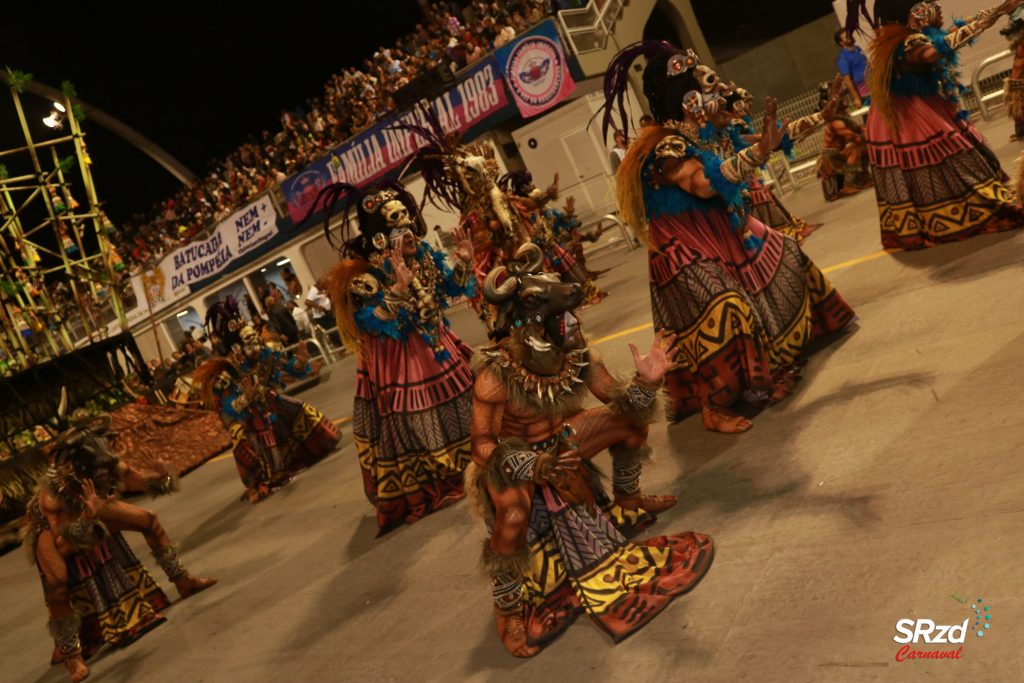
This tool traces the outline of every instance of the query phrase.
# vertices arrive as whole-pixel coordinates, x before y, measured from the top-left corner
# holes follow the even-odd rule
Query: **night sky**
[[[64,79],[73,82],[80,98],[128,124],[179,159],[197,175],[203,175],[211,159],[220,158],[263,129],[278,131],[281,110],[301,107],[307,99],[320,95],[328,76],[371,55],[380,46],[393,46],[394,38],[410,31],[422,17],[416,0],[373,0],[366,2],[231,3],[212,0],[202,3],[72,3],[25,0],[4,3],[0,65],[34,73],[36,80],[57,88]],[[169,196],[179,183],[154,162],[92,121],[85,124],[99,195],[117,223]],[[789,0],[771,3],[694,0],[694,8],[716,56],[751,46],[832,11],[828,0]],[[4,92],[0,96],[0,148],[23,144],[9,99]],[[40,123],[50,104],[31,94],[23,96],[33,133],[40,139],[53,134]]]
[[[209,160],[222,157],[261,129],[278,130],[280,111],[302,106],[307,99],[320,95],[327,78],[348,65],[358,64],[380,46],[392,46],[395,37],[410,31],[422,18],[416,0],[375,0],[363,3],[231,3],[212,0],[202,3],[69,3],[26,0],[4,4],[0,65],[33,73],[36,80],[56,88],[64,79],[73,82],[81,99],[109,113],[153,140],[198,175],[205,173]],[[85,125],[99,195],[114,221],[122,221],[171,194],[179,183],[158,164],[88,119]],[[0,149],[24,144],[6,88],[0,95]],[[40,121],[49,110],[49,103],[31,94],[24,94],[27,116],[37,140],[53,135]]]

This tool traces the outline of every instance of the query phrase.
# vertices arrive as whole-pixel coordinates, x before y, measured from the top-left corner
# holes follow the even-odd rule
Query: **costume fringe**
[[[642,129],[638,137],[629,147],[616,173],[616,198],[619,210],[625,223],[632,229],[635,235],[645,243],[650,250],[655,250],[647,229],[647,219],[643,197],[642,171],[649,157],[664,138],[678,133],[670,128],[650,126]]]
[[[494,522],[494,509],[486,489],[484,468],[471,461],[464,472],[464,487],[470,506],[471,511],[484,521],[488,527],[492,527]]]
[[[326,290],[331,301],[339,331],[343,344],[350,353],[356,354],[360,353],[362,336],[355,320],[352,302],[349,293],[352,280],[356,277],[365,273],[369,270],[369,263],[362,259],[349,258],[337,263],[328,274],[326,284]]]
[[[665,416],[664,399],[664,393],[661,389],[657,390],[657,396],[647,408],[637,408],[629,399],[627,391],[632,382],[628,380],[624,381],[618,381],[609,393],[610,401],[608,405],[613,414],[639,427],[643,427],[659,421],[660,416]]]
[[[571,393],[557,395],[553,400],[539,399],[535,393],[526,390],[512,378],[513,370],[502,365],[502,356],[493,348],[477,350],[472,361],[472,369],[477,376],[484,371],[492,371],[507,390],[507,402],[519,408],[541,414],[558,414],[571,415],[580,411],[589,390],[585,382],[590,366],[584,368],[579,377],[585,383],[575,383]],[[513,350],[512,355],[516,355]]]
[[[868,82],[872,107],[877,109],[887,122],[892,131],[898,130],[898,124],[891,98],[891,86],[896,52],[912,32],[907,26],[896,24],[885,24],[878,29],[869,49],[869,59]]]
[[[490,548],[489,539],[485,539],[482,549],[481,565],[489,576],[496,576],[506,574],[517,576],[524,576],[529,571],[529,552],[526,546],[518,550],[513,555],[496,552]]]

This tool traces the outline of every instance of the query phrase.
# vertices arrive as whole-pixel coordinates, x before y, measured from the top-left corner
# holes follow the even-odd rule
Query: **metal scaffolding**
[[[0,374],[13,374],[47,358],[57,356],[127,328],[121,290],[129,284],[125,267],[110,240],[114,228],[101,209],[91,171],[92,163],[81,126],[82,108],[71,103],[75,91],[69,82],[62,85],[62,96],[45,122],[57,136],[38,142],[32,135],[20,96],[32,75],[8,69],[5,76],[25,144],[0,152],[0,328]],[[72,188],[85,200],[80,204],[72,194]],[[8,164],[19,171],[8,173]]]

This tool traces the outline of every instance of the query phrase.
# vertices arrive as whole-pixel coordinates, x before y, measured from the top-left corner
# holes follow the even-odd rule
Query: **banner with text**
[[[411,155],[426,143],[420,137],[406,131],[388,129],[389,125],[399,120],[423,126],[418,111],[413,110],[376,125],[348,141],[313,163],[303,171],[285,180],[282,186],[292,220],[296,223],[305,216],[320,190],[329,183],[342,182],[362,186],[396,169]],[[489,58],[471,69],[456,86],[429,102],[430,107],[436,112],[446,132],[465,132],[509,106],[509,102],[499,71]]]
[[[190,292],[189,286],[217,274],[233,261],[247,254],[277,235],[276,212],[268,195],[264,195],[220,222],[207,239],[190,243],[177,249],[164,257],[154,268],[133,277],[133,283],[140,306],[129,314],[129,325],[148,314],[147,300],[155,313]]]
[[[521,115],[526,118],[538,115],[565,100],[575,89],[575,84],[570,73],[565,53],[553,21],[546,20],[514,41],[496,50],[493,55],[500,67]]]

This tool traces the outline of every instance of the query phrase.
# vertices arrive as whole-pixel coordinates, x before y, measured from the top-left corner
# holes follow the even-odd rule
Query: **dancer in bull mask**
[[[137,532],[143,536],[164,572],[184,599],[215,584],[217,579],[198,577],[187,571],[155,512],[119,500],[117,490],[126,487],[159,495],[176,491],[176,480],[161,463],[154,463],[151,470],[136,469],[117,459],[104,436],[107,419],[76,419],[47,449],[52,462],[28,505],[22,534],[23,546],[39,572],[50,617],[49,625],[55,644],[51,663],[64,662],[72,681],[83,681],[90,673],[85,661],[104,645],[125,647],[165,620],[160,613],[170,602],[127,544],[121,532]],[[59,421],[64,421],[64,408],[59,409]]]
[[[526,244],[518,250],[515,260],[490,272],[484,285],[484,296],[497,308],[496,345],[479,354],[473,404],[473,463],[466,473],[467,487],[489,529],[482,560],[491,580],[499,636],[509,653],[518,657],[534,656],[584,612],[617,642],[640,629],[664,609],[673,598],[691,590],[711,567],[715,545],[709,536],[691,532],[660,536],[631,544],[623,535],[651,523],[651,515],[676,505],[674,496],[644,496],[640,482],[642,467],[649,458],[648,425],[657,418],[657,395],[672,361],[672,336],[659,334],[646,356],[631,345],[636,371],[631,379],[617,380],[586,341],[573,312],[583,299],[580,285],[561,282],[556,274],[542,271],[544,260],[538,245]],[[608,499],[589,461],[607,449],[612,457],[614,500]],[[587,396],[594,396],[606,405],[584,410]]]

